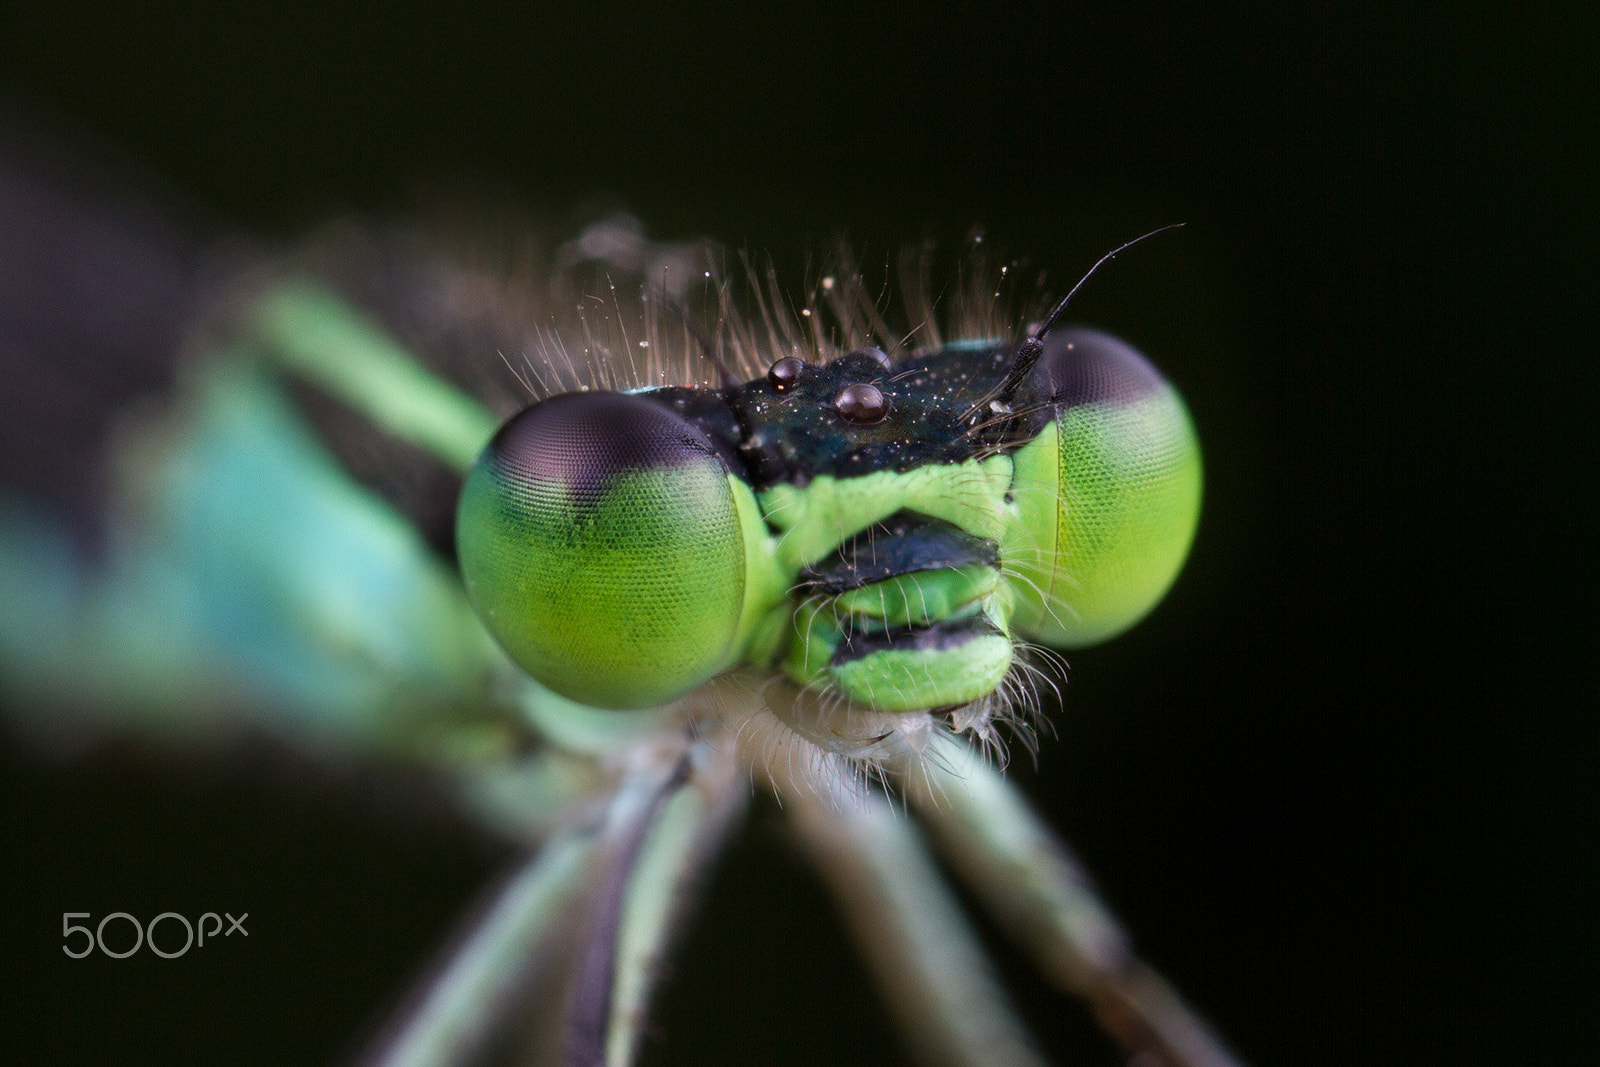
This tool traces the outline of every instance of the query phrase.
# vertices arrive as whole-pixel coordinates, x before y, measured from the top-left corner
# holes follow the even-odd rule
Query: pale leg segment
[[[1129,937],[1099,898],[1081,864],[999,772],[961,742],[951,739],[938,752],[902,774],[906,790],[951,862],[1012,937],[1056,984],[1086,999],[1105,1028],[1142,1067],[1240,1067],[1240,1063],[1206,1024],[1153,969],[1132,954]]]
[[[368,1061],[372,1067],[452,1067],[472,1062],[498,1022],[510,1008],[507,1002],[521,990],[532,962],[552,938],[557,921],[592,866],[599,842],[591,830],[572,830],[555,835],[509,879],[426,988],[420,1003]]]
[[[783,802],[866,953],[906,1035],[923,1063],[944,1067],[1043,1067],[1044,1062],[1015,1014],[958,902],[948,889],[914,822],[876,793],[821,795],[803,787],[783,792]]]

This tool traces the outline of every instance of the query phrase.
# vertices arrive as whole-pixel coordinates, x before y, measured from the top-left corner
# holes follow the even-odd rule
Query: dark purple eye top
[[[834,405],[840,416],[852,423],[868,425],[882,421],[888,413],[888,401],[877,387],[866,383],[854,383],[844,387],[835,398]]]
[[[805,368],[804,360],[792,356],[780,359],[773,363],[768,372],[768,379],[774,391],[781,393],[789,391],[799,380]]]

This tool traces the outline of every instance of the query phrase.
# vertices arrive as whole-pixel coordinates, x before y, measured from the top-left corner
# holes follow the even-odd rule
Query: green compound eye
[[[504,425],[479,458],[464,483],[457,518],[457,545],[469,595],[490,631],[516,662],[543,685],[572,700],[607,709],[655,706],[685,693],[736,659],[747,584],[742,510],[725,467],[705,433],[663,406],[623,393],[561,395],[529,408]]]
[[[1190,548],[1198,517],[1202,476],[1198,445],[1189,417],[1177,393],[1135,349],[1114,337],[1091,329],[1051,330],[1034,376],[1057,413],[1045,431],[1015,454],[1014,496],[1020,520],[1007,539],[1017,605],[1012,623],[1020,634],[1054,647],[1073,648],[1100,642],[1129,628],[1155,606],[1175,578]]]

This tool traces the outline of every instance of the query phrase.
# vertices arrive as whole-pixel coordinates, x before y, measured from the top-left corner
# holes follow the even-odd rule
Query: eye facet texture
[[[1125,631],[1153,608],[1174,580],[1188,552],[1198,520],[1202,475],[1198,443],[1180,396],[1136,350],[1119,339],[1092,329],[1074,328],[1051,332],[1035,375],[1056,416],[1043,433],[1016,453],[1015,496],[1019,519],[1011,541],[1010,566],[1017,575],[1015,627],[1024,636],[1058,648],[1084,647]]]
[[[501,428],[468,475],[458,511],[457,544],[469,594],[491,632],[516,662],[543,685],[575,701],[606,708],[646,708],[681,696],[735,659],[746,581],[745,539],[727,470],[703,431],[666,408],[635,396],[608,392],[557,396],[529,408]]]

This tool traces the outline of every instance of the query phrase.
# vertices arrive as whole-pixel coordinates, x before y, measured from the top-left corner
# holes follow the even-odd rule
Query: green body
[[[496,674],[509,669],[475,618],[457,577],[400,515],[352,481],[291,404],[282,371],[297,359],[289,344],[311,330],[342,367],[362,366],[351,400],[386,404],[389,393],[424,376],[421,367],[323,290],[300,288],[266,298],[252,330],[187,365],[176,402],[161,414],[134,412],[119,428],[113,504],[101,559],[72,551],[64,525],[18,498],[0,495],[0,673],[19,710],[70,706],[105,721],[181,737],[240,712],[317,749],[423,754],[431,762],[477,759],[484,745],[499,746],[492,705]],[[476,404],[434,381],[435,399],[422,423],[457,435],[447,450],[471,456],[491,431],[495,420]],[[283,334],[286,299],[294,299],[295,332]]]

